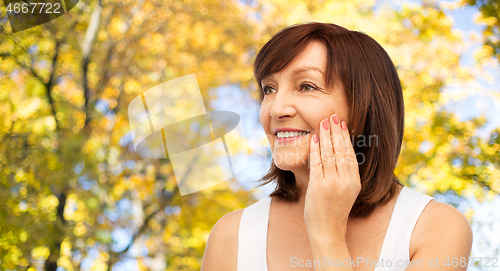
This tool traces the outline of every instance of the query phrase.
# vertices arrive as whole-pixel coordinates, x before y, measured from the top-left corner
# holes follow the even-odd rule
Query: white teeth
[[[295,137],[302,136],[308,134],[308,132],[303,131],[299,132],[293,131],[288,131],[284,132],[278,132],[277,135],[278,138],[282,138]]]

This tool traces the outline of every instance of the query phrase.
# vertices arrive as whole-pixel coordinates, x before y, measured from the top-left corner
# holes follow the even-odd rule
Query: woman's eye
[[[315,90],[316,88],[309,84],[302,84],[300,88],[300,89],[304,91],[308,91]]]
[[[273,88],[269,86],[264,87],[264,91],[263,89],[264,95],[266,95],[270,93],[275,92],[277,91]]]

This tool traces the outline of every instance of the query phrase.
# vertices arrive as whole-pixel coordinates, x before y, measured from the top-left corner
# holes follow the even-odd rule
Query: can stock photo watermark
[[[246,167],[248,160],[247,146],[240,116],[234,112],[226,111],[215,111],[207,112],[197,81],[195,74],[190,74],[166,82],[145,91],[130,102],[128,110],[130,128],[135,150],[141,156],[147,158],[169,158],[181,195],[185,195],[205,189],[232,178]]]

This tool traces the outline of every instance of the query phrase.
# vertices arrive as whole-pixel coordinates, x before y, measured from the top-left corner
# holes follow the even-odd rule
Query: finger
[[[319,130],[320,132],[319,138],[320,138],[319,142],[321,155],[321,160],[323,165],[324,173],[325,177],[332,176],[337,176],[337,171],[335,163],[335,157],[331,141],[330,132],[330,123],[329,119],[324,119],[320,124]]]
[[[311,137],[310,148],[310,155],[309,159],[310,167],[310,181],[320,180],[322,179],[324,175],[323,170],[321,159],[319,144],[319,139],[317,134],[315,134]]]
[[[354,176],[359,178],[359,167],[355,152],[351,141],[349,132],[346,124],[344,120],[341,125],[341,130],[345,148],[346,148],[348,164],[349,164],[349,171],[351,176]]]
[[[339,118],[337,114],[331,116],[332,123],[331,132],[331,138],[334,150],[336,161],[336,165],[339,176],[347,176],[349,173],[349,165],[347,157],[347,151],[344,140],[340,122],[339,123]]]

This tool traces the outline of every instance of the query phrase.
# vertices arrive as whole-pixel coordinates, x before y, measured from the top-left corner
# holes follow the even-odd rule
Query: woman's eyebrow
[[[319,72],[324,75],[325,74],[322,70],[317,67],[313,66],[301,66],[303,67],[296,68],[292,73],[292,75],[296,75],[307,71],[314,71]]]
[[[325,73],[319,68],[314,66],[304,66],[296,68],[292,72],[292,76],[295,76],[301,73],[309,71],[315,71],[321,73],[324,77]],[[265,81],[271,81],[274,79],[272,74],[270,74],[266,76],[261,80],[261,84]]]
[[[269,75],[265,77],[261,80],[261,87],[262,89],[264,84],[269,82],[270,81],[274,81],[273,77],[271,76],[273,75]]]

